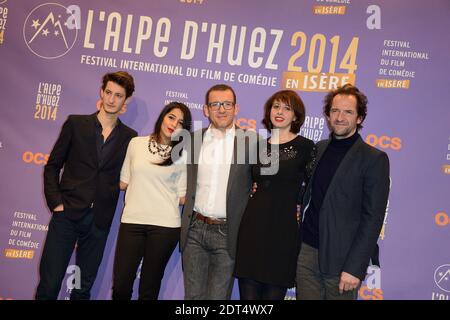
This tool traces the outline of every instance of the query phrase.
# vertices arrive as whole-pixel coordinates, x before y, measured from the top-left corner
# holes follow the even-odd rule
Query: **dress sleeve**
[[[123,183],[129,184],[130,177],[131,173],[131,159],[134,148],[133,147],[134,143],[134,139],[135,138],[131,139],[127,149],[126,155],[121,170],[120,177],[120,181],[125,182]]]
[[[183,197],[186,195],[187,183],[187,152],[183,149],[181,157],[177,160],[175,161],[174,165],[176,165],[178,170],[180,170],[180,176],[178,180],[177,191],[178,197]]]
[[[180,165],[181,169],[181,173],[178,184],[178,197],[183,197],[186,195],[187,183],[187,171],[186,164],[182,164],[184,165]]]
[[[306,159],[304,163],[305,167],[304,181],[302,183],[301,189],[297,200],[298,204],[301,204],[302,202],[303,197],[307,187],[312,177],[313,172],[316,164],[317,148],[315,144],[312,144],[311,148],[307,148],[307,154]]]
[[[308,183],[312,176],[314,168],[316,164],[317,156],[317,149],[316,145],[313,145],[311,149],[308,157],[306,163],[306,172],[305,170],[306,175],[305,176],[306,180],[306,184]]]

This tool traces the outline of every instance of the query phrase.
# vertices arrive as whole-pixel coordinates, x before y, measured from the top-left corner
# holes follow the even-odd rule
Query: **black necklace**
[[[152,135],[149,138],[148,149],[150,153],[154,155],[157,154],[164,160],[168,159],[171,155],[171,151],[172,147],[169,145],[163,147],[162,145],[158,144]]]

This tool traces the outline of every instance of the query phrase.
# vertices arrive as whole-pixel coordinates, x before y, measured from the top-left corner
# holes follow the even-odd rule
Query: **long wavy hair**
[[[155,138],[158,143],[161,143],[162,140],[161,135],[161,127],[164,120],[165,116],[169,113],[174,109],[179,109],[183,114],[183,119],[182,128],[186,130],[191,131],[192,122],[192,118],[191,113],[188,107],[184,104],[180,102],[171,102],[164,107],[161,112],[155,124],[153,133],[152,134]],[[173,164],[172,157],[169,158],[162,162],[157,165],[166,166]],[[178,144],[182,142],[182,137],[177,141],[173,141],[171,140],[170,144],[172,149]]]

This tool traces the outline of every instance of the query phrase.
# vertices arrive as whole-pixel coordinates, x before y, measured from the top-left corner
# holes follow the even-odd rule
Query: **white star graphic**
[[[39,19],[35,20],[33,20],[33,22],[32,27],[35,28],[36,31],[39,26],[40,26]]]
[[[439,272],[439,276],[442,276],[443,274],[443,272]]]
[[[47,36],[49,33],[48,29],[44,29],[42,33],[42,35]]]
[[[57,36],[59,35],[59,31],[55,30],[54,35]]]

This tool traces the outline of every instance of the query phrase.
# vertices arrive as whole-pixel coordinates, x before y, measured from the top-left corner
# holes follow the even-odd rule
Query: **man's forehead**
[[[332,107],[356,107],[356,98],[352,95],[343,95],[339,94],[334,97],[332,101]]]
[[[105,90],[108,89],[112,91],[121,92],[125,93],[125,88],[118,84],[112,81],[108,81],[106,85]]]
[[[217,96],[218,95],[223,95],[223,96],[227,95],[231,97],[232,99],[233,95],[233,94],[231,90],[227,89],[228,90],[214,90],[209,93],[209,97],[213,96],[213,95]]]

